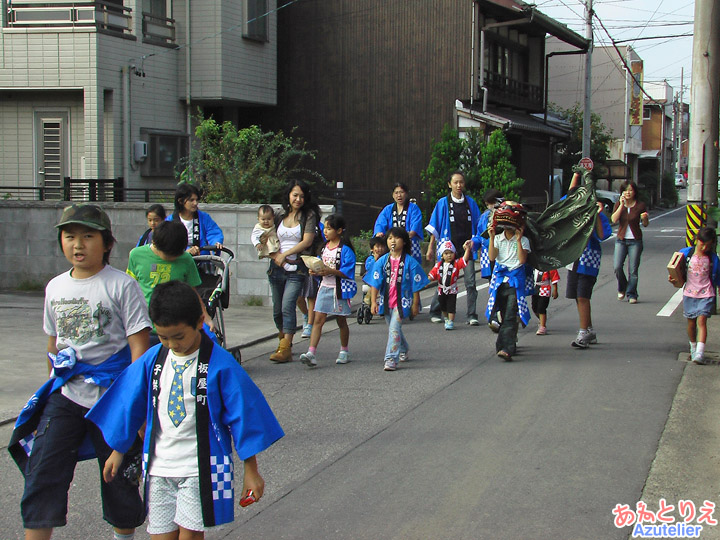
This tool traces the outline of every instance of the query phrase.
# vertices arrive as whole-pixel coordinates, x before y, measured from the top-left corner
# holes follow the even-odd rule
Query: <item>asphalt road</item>
[[[376,318],[370,325],[351,325],[351,364],[334,365],[339,339],[331,321],[319,348],[319,368],[310,370],[298,362],[278,366],[266,361],[271,343],[243,350],[244,367],[262,389],[288,435],[258,458],[268,486],[262,503],[237,511],[234,524],[208,532],[206,538],[317,538],[590,539],[628,538],[628,529],[615,529],[611,510],[618,502],[633,505],[640,499],[684,367],[677,354],[686,347],[684,319],[679,311],[667,318],[656,315],[676,291],[667,284],[665,266],[671,253],[683,244],[683,211],[678,211],[654,220],[646,231],[638,305],[617,301],[612,265],[613,240],[605,241],[602,269],[593,297],[593,317],[599,343],[585,351],[569,347],[578,327],[575,304],[564,298],[565,272],[561,272],[561,298],[550,303],[548,336],[535,336],[536,321],[519,334],[519,352],[514,362],[504,363],[494,355],[494,335],[485,327],[464,326],[464,299],[459,301],[457,331],[447,332],[424,316],[404,326],[411,349],[411,361],[392,374],[382,371],[382,360],[387,333],[385,323]],[[100,515],[96,463],[79,464],[71,493],[69,526],[57,530],[54,539],[110,537]],[[2,538],[23,538],[18,509],[23,480],[6,452],[0,453],[0,502],[5,510],[0,517]],[[479,291],[479,312],[485,307],[486,289]],[[295,346],[296,358],[308,345]],[[143,530],[135,538],[148,538]]]

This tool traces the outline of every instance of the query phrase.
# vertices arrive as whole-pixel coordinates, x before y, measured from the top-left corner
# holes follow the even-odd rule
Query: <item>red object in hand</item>
[[[240,500],[239,505],[242,507],[246,507],[258,501],[256,499],[252,490],[249,490],[245,497],[244,497]]]

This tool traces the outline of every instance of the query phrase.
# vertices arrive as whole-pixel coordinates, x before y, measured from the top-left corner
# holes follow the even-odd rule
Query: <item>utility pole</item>
[[[720,122],[718,117],[720,110],[718,87],[720,80],[720,13],[714,5],[716,0],[695,0],[692,68],[690,134],[690,156],[688,186],[687,227],[686,241],[690,246],[694,241],[698,228],[705,225],[716,226],[707,219],[707,206],[717,206],[718,152],[718,143]]]
[[[683,151],[684,115],[684,101],[683,103],[684,95],[684,67],[681,67],[680,99],[680,116],[679,123],[680,131],[679,135],[680,145],[680,159],[682,164],[683,155]],[[683,173],[687,172],[686,167]]]
[[[591,95],[592,91],[591,72],[592,63],[593,41],[592,18],[593,14],[592,7],[592,0],[586,0],[586,9],[585,13],[586,19],[586,37],[589,43],[585,61],[585,76],[584,99],[583,126],[582,149],[582,157],[590,157],[591,139]]]

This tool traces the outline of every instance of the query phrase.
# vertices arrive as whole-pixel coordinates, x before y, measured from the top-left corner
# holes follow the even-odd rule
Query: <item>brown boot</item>
[[[284,333],[281,331],[279,331],[278,336],[279,341],[278,346],[274,354],[277,354],[280,350],[280,345],[282,342],[284,338]]]
[[[291,341],[287,337],[283,337],[278,347],[278,350],[270,356],[270,360],[277,363],[283,363],[290,362],[292,358]]]

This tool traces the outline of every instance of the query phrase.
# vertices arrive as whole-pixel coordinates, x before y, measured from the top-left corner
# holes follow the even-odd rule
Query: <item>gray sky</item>
[[[626,40],[641,37],[666,36],[693,33],[694,1],[684,0],[593,0],[593,9],[605,26],[614,40]],[[676,92],[680,91],[681,68],[685,68],[683,83],[685,87],[684,102],[690,102],[689,88],[691,79],[692,36],[626,42],[617,45],[631,45],[644,61],[644,80],[649,81],[661,81],[666,79]],[[547,15],[567,25],[581,35],[585,35],[584,11],[585,0],[535,0],[538,9]],[[598,22],[594,21],[595,45],[611,45],[610,39]]]

